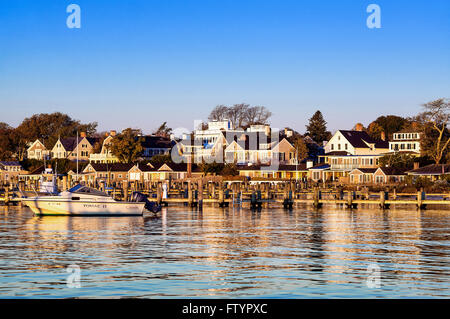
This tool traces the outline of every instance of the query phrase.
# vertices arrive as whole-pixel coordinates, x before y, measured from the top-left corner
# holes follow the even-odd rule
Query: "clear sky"
[[[417,113],[422,103],[441,97],[450,97],[450,0],[369,1],[347,0],[320,1],[284,0],[222,0],[141,0],[114,1],[92,0],[0,0],[0,120],[16,127],[23,118],[36,113],[60,111],[84,122],[98,121],[100,130],[140,127],[148,134],[164,120],[173,128],[184,127],[191,129],[195,119],[206,119],[211,109],[218,104],[246,103],[267,106],[274,114],[271,120],[272,126],[281,128],[287,126],[304,133],[308,118],[318,109],[322,110],[331,130],[351,128],[357,121],[367,125],[378,116],[388,114],[407,116]],[[381,7],[381,29],[370,29],[366,27],[367,5],[375,3]],[[68,29],[66,7],[73,2],[81,7],[81,29]]]

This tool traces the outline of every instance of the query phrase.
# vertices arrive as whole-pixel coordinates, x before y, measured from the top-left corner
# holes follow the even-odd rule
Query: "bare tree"
[[[425,132],[430,131],[430,134],[426,135],[422,141],[422,144],[426,146],[426,151],[435,162],[437,164],[439,164],[441,160],[448,151],[450,140],[449,133],[447,127],[450,120],[450,100],[448,99],[443,98],[423,104],[424,112],[420,113],[417,117],[423,124],[425,127]],[[433,131],[436,134],[432,134]],[[432,140],[429,140],[431,136]]]
[[[262,106],[254,106],[247,109],[245,120],[247,126],[254,124],[266,124],[268,120],[272,115],[272,114],[266,107]]]
[[[246,115],[246,113],[250,105],[243,103],[239,104],[236,104],[229,108],[228,113],[228,117],[232,122],[233,123],[235,128],[241,127],[244,123],[244,119]]]
[[[232,106],[219,105],[214,108],[211,112],[208,118],[211,122],[215,120],[219,121],[227,119],[231,121],[235,127],[247,127],[253,124],[266,124],[268,120],[272,115],[272,114],[266,107],[262,106],[252,106],[251,108],[249,104],[242,103],[240,104],[236,104]]]
[[[227,119],[229,108],[228,106],[222,105],[217,105],[211,112],[208,118],[208,120],[213,121],[221,121]]]

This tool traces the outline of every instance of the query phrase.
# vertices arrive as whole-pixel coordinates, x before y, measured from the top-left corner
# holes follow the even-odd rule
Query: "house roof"
[[[67,137],[65,138],[61,138],[60,141],[66,151],[73,151],[76,147],[84,138],[84,137],[74,137]],[[86,137],[86,139],[91,145],[92,147],[99,140],[98,138]]]
[[[319,169],[319,170],[323,169],[327,169],[331,167],[330,166],[329,164],[319,163],[321,164],[317,164],[314,166],[309,168],[310,170],[313,169],[313,170],[315,169]]]
[[[141,144],[143,148],[172,148],[172,147],[175,143],[175,142],[166,137],[151,135],[147,135],[149,136],[140,136],[143,140]]]
[[[307,170],[305,162],[300,164],[296,165],[287,165],[281,164],[277,166],[276,165],[272,166],[268,165],[250,165],[252,166],[244,165],[238,165],[237,169],[243,171],[248,171],[263,170],[267,169],[268,170],[273,170],[271,169],[278,171],[305,171]]]
[[[432,164],[426,166],[415,169],[406,172],[409,174],[414,175],[435,175],[450,174],[450,164]]]
[[[374,144],[376,148],[389,148],[389,142],[387,141],[380,140],[376,140],[369,136],[366,131],[346,130],[339,130],[343,136],[347,139],[352,146],[356,148],[369,148],[369,146],[365,143]]]
[[[327,156],[345,156],[350,155],[352,154],[346,151],[333,151],[325,154]]]
[[[186,163],[164,163],[160,165],[154,168],[159,171],[162,167],[162,166],[167,165],[172,171],[179,172],[187,172],[188,164]],[[200,170],[199,166],[196,164],[192,164],[192,172],[199,172]]]
[[[112,163],[108,164],[100,163],[90,163],[89,165],[97,172],[108,172],[106,171],[115,172],[128,172],[134,165],[135,164],[129,163]]]
[[[351,170],[353,171],[349,173],[351,174],[352,172],[357,170],[365,174],[374,174],[378,168],[357,168],[353,170]]]
[[[36,139],[34,142],[30,143],[30,144],[28,148],[28,150],[34,146],[35,144],[39,143],[44,146],[45,149],[47,149],[45,145],[42,141],[39,140],[41,139]]]
[[[392,176],[405,175],[405,170],[395,168],[391,167],[382,167],[378,168],[386,175],[388,176]]]
[[[21,166],[21,164],[17,161],[0,161],[0,165],[5,166]]]

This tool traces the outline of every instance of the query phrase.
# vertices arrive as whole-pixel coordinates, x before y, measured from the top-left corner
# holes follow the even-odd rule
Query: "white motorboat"
[[[105,193],[89,187],[80,185],[77,185],[67,191],[62,192],[55,196],[37,196],[22,199],[23,203],[29,207],[37,215],[51,215],[100,216],[119,216],[142,215],[145,207],[152,204],[146,200],[130,202],[117,201]],[[156,209],[151,206],[151,210]]]

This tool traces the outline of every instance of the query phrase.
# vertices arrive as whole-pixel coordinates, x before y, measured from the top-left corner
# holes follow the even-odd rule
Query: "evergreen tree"
[[[314,113],[314,115],[309,119],[309,123],[306,127],[307,131],[306,134],[310,136],[314,141],[320,144],[322,144],[323,141],[328,140],[331,138],[331,134],[327,129],[326,125],[327,123],[324,119],[322,114],[319,110]]]

